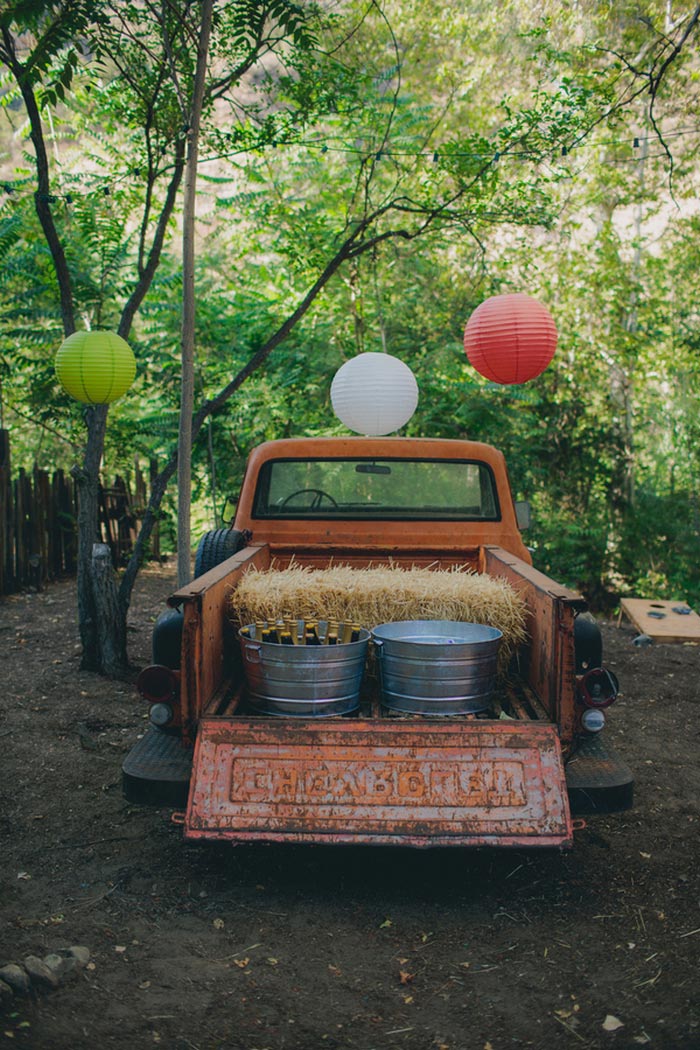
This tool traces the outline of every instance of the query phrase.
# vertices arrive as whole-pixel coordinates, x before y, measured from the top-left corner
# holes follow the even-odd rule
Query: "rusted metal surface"
[[[521,667],[521,671],[550,718],[558,723],[561,739],[568,742],[573,738],[576,729],[575,688],[574,618],[577,611],[585,609],[587,605],[581,595],[564,587],[503,549],[496,547],[484,548],[483,570],[490,575],[506,579],[519,593],[526,603],[529,641],[526,666]]]
[[[236,579],[235,570],[239,570],[253,563],[260,569],[269,566],[270,556],[265,544],[251,544],[173,593],[168,599],[168,606],[177,607],[202,595],[207,591],[228,580],[232,572]]]
[[[167,600],[171,606],[183,606],[183,626],[180,689],[183,729],[186,740],[193,742],[197,721],[220,687],[224,678],[227,650],[237,649],[232,626],[225,610],[228,598],[243,573],[250,567],[267,568],[270,560],[269,549],[265,545],[247,547],[175,593]]]
[[[570,847],[572,832],[560,747],[554,725],[470,722],[446,724],[431,720],[385,721],[339,719],[322,725],[281,719],[204,719],[200,722],[185,827],[186,839],[205,839],[396,844],[419,846],[455,845],[542,846]]]
[[[576,712],[576,666],[574,632],[575,610],[585,607],[583,602],[575,603],[559,599],[556,605],[557,630],[556,635],[557,689],[557,700],[555,706],[555,718],[559,727],[560,738],[569,744],[580,729],[579,720],[580,712]]]
[[[252,530],[255,543],[174,594],[169,603],[184,606],[181,692],[187,740],[197,738],[184,832],[187,839],[436,845],[571,846],[572,831],[559,734],[567,741],[573,732],[574,680],[573,618],[581,598],[532,569],[516,525],[503,457],[497,450],[477,443],[402,439],[347,438],[276,442],[262,446],[251,455],[239,502],[235,527]],[[205,713],[222,710],[232,642],[226,609],[230,594],[249,567],[284,566],[293,557],[298,564],[327,565],[331,558],[359,566],[385,561],[448,568],[461,563],[510,581],[526,601],[531,643],[523,652],[523,673],[546,721],[442,721],[428,718],[316,719],[253,718]],[[476,459],[488,463],[498,486],[502,518],[497,522],[309,520],[256,520],[252,517],[253,495],[259,468],[270,457],[308,458],[315,455]]]
[[[181,663],[180,698],[183,737],[188,744],[194,744],[197,722],[197,700],[201,671],[200,667],[201,641],[201,620],[198,599],[193,599],[184,606]]]
[[[491,572],[495,575],[506,576],[514,575],[520,583],[524,581],[534,589],[540,591],[571,605],[576,608],[586,609],[586,602],[578,592],[572,590],[557,582],[499,545],[488,545],[484,551],[484,563],[482,571]],[[510,568],[511,572],[506,571]]]

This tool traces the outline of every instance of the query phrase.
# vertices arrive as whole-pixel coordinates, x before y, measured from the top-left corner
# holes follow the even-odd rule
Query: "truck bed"
[[[518,667],[495,693],[490,710],[476,714],[438,717],[389,713],[381,705],[377,683],[371,672],[366,678],[358,712],[332,718],[259,716],[248,704],[234,627],[223,613],[238,578],[249,566],[268,567],[275,553],[266,545],[248,547],[170,598],[184,611],[182,701],[185,714],[185,740],[148,733],[146,773],[137,753],[124,765],[125,785],[137,789],[162,760],[173,789],[180,782],[188,802],[181,818],[186,839],[218,839],[232,842],[271,841],[436,845],[571,846],[574,835],[564,765],[573,740],[572,727],[558,715],[563,682],[573,683],[571,632],[579,598],[498,547],[472,551],[473,563],[482,570],[504,576],[520,590],[530,612],[530,644]],[[605,757],[597,754],[593,778],[586,754],[579,747],[575,765],[579,795],[592,799]],[[624,785],[627,771],[613,762],[612,774]]]

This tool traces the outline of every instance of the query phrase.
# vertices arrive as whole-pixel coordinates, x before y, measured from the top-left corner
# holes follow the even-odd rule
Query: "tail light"
[[[580,703],[590,709],[600,709],[609,707],[617,698],[619,690],[619,684],[615,675],[606,668],[597,667],[591,669],[579,678],[577,684],[577,697]]]
[[[581,724],[584,730],[590,733],[596,733],[601,731],[605,725],[605,716],[603,710],[596,708],[586,708],[581,717]]]
[[[143,669],[138,676],[136,683],[137,689],[144,698],[151,703],[150,714],[151,722],[160,728],[174,728],[174,724],[179,721],[179,706],[178,702],[180,682],[180,672],[160,664],[153,664]]]

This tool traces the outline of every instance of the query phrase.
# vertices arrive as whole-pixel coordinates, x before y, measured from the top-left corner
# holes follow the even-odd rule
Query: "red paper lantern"
[[[556,348],[557,332],[555,323],[548,309],[530,295],[520,293],[493,296],[481,303],[471,315],[465,329],[464,344],[469,361],[480,374],[491,381],[503,384],[523,383],[541,374],[551,361]]]

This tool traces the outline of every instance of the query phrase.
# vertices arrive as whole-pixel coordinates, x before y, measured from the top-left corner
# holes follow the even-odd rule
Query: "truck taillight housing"
[[[579,678],[577,684],[577,698],[581,704],[590,709],[601,709],[610,706],[617,698],[619,690],[619,684],[615,675],[606,668],[597,667],[591,669]]]
[[[168,732],[179,732],[181,727],[181,712],[179,702],[180,672],[160,664],[153,664],[143,669],[138,676],[136,684],[139,692],[151,704],[149,716],[153,725]]]
[[[144,698],[152,703],[167,702],[175,698],[179,690],[179,673],[164,665],[154,664],[143,669],[138,676],[136,683],[137,689]]]

